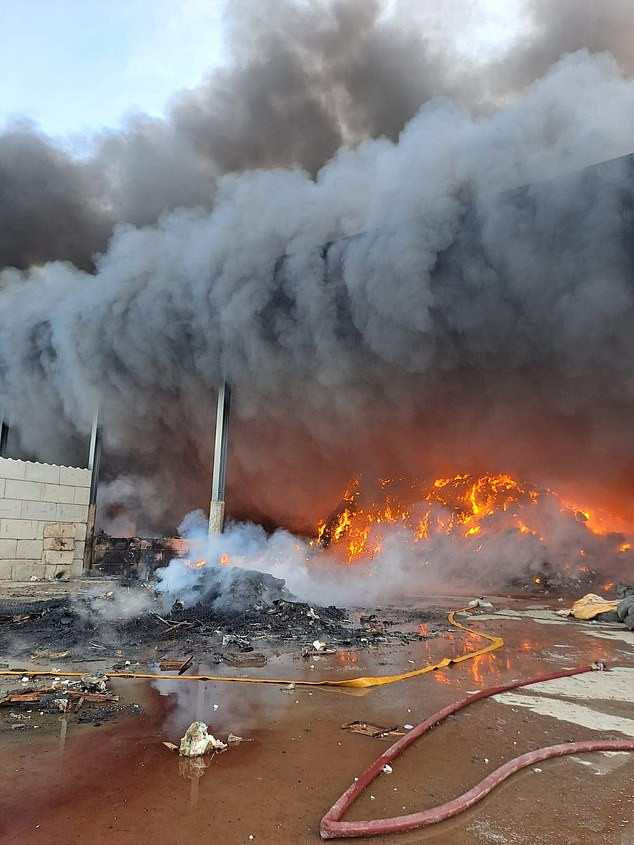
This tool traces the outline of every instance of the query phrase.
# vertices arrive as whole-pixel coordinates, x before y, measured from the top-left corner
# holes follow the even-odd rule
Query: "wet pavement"
[[[604,660],[620,670],[544,684],[476,703],[434,730],[395,761],[392,774],[381,775],[352,808],[348,818],[376,818],[424,809],[460,794],[506,760],[538,747],[574,740],[634,737],[634,635],[621,628],[561,620],[546,607],[498,599],[495,612],[472,618],[468,625],[505,638],[505,648],[432,674],[368,690],[168,681],[118,681],[113,684],[123,703],[138,703],[145,712],[95,726],[77,724],[73,717],[30,715],[40,729],[0,730],[0,767],[5,776],[0,793],[0,842],[4,845],[92,843],[174,845],[194,843],[318,843],[319,819],[351,782],[390,742],[342,731],[341,725],[355,719],[390,726],[416,724],[446,704],[482,687]],[[597,754],[551,760],[515,775],[482,802],[455,819],[424,831],[357,841],[454,845],[477,843],[532,845],[634,845],[634,755]],[[290,679],[394,674],[484,645],[478,637],[457,632],[422,642],[333,655],[309,662],[283,654],[249,674]],[[178,742],[191,720],[202,719],[222,739],[230,732],[254,739],[206,760],[201,769],[164,748],[162,741]],[[192,671],[211,670],[202,663]]]

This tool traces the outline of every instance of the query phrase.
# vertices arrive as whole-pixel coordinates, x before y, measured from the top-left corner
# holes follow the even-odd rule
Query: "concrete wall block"
[[[75,524],[76,531],[75,535],[76,541],[85,541],[87,532],[87,526],[85,522]]]
[[[15,500],[3,498],[4,499],[0,499],[0,518],[4,517],[11,518],[20,518],[21,514],[22,502],[19,500]]]
[[[5,482],[5,498],[37,501],[41,501],[44,488],[43,484],[35,481],[17,480],[10,479]]]
[[[75,540],[71,538],[45,538],[43,541],[43,550],[60,551],[74,551],[76,546]]]
[[[41,580],[46,577],[46,568],[44,564],[40,562],[32,564],[33,575],[37,578]]]
[[[88,507],[83,505],[59,504],[56,507],[56,520],[63,522],[86,522],[88,515]]]
[[[64,565],[64,566],[48,564],[44,566],[44,575],[45,579],[50,580],[56,579],[57,577],[61,576],[68,578],[72,577],[73,567]]]
[[[60,473],[60,467],[56,465],[34,462],[27,462],[25,469],[25,479],[39,482],[43,482],[55,484],[59,483]]]
[[[43,492],[41,497],[44,501],[56,503],[67,503],[71,504],[75,502],[75,488],[69,485],[49,484],[45,484]],[[80,490],[85,488],[76,488]]]
[[[73,562],[73,551],[62,551],[44,550],[42,561],[47,565],[50,565],[70,567]]]
[[[0,477],[6,479],[24,479],[26,470],[26,462],[7,458],[0,458]]]
[[[40,561],[20,559],[13,562],[12,575],[14,581],[29,581],[31,577],[36,574],[36,567],[38,567],[38,572],[41,567]]]
[[[11,580],[13,571],[13,560],[0,560],[0,580]]]
[[[0,521],[0,539],[37,539],[39,535],[38,529],[39,527],[37,522],[33,520],[12,519],[2,518]]]
[[[83,559],[85,547],[85,542],[77,542],[73,550],[75,559]]]
[[[15,556],[18,559],[26,559],[41,560],[43,549],[43,541],[39,539],[34,540],[17,540],[17,552]]]
[[[91,479],[91,470],[82,468],[64,467],[63,466],[59,468],[60,470],[59,483],[67,485],[83,487],[90,487]]]
[[[55,503],[42,501],[23,501],[21,509],[21,517],[25,519],[49,520],[56,519],[57,515],[57,506]]]
[[[79,505],[83,505],[87,506],[89,504],[90,488],[84,487],[74,487],[74,503]]]
[[[77,526],[71,523],[51,522],[43,525],[43,538],[75,539]]]
[[[83,559],[75,559],[70,569],[69,576],[73,578],[80,577],[83,573]]]
[[[0,479],[0,499],[5,497],[5,486],[6,482],[5,479],[1,478]]]
[[[0,539],[0,559],[9,560],[13,559],[17,557],[17,545],[18,541],[14,539]]]

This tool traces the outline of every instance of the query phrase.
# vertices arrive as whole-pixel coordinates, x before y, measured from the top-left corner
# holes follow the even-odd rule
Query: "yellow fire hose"
[[[469,652],[454,658],[445,658],[434,664],[427,665],[399,675],[373,677],[369,676],[340,680],[329,679],[321,680],[284,680],[264,678],[216,676],[208,675],[187,675],[120,672],[104,672],[104,676],[110,678],[125,678],[159,680],[226,682],[286,685],[291,684],[305,686],[332,686],[358,688],[366,688],[384,685],[415,677],[437,670],[445,668],[452,664],[472,659],[498,649],[504,646],[504,639],[467,628],[455,619],[455,614],[468,610],[468,608],[462,608],[448,613],[448,621],[456,628],[490,641],[490,645],[473,652]],[[27,676],[81,677],[86,672],[67,672],[47,670],[26,671],[0,670],[0,676]]]

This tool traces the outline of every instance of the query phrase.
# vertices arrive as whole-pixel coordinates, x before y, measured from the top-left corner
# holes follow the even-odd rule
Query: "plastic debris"
[[[179,755],[185,757],[197,757],[205,755],[206,753],[224,751],[228,746],[208,733],[208,727],[203,721],[193,721],[189,727],[180,742],[179,751]]]
[[[251,738],[244,738],[240,736],[234,734],[230,732],[227,738],[227,745],[236,745],[240,744],[244,742],[251,742],[254,740]]]
[[[585,621],[593,619],[600,614],[615,610],[619,606],[619,601],[611,601],[590,592],[575,602],[569,610],[560,610],[555,612],[559,615],[566,617],[571,616],[576,619]]]
[[[468,603],[468,607],[471,608],[490,609],[494,609],[493,604],[482,597],[478,597]]]

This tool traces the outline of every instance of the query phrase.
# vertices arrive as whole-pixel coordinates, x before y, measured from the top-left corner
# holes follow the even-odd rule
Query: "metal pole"
[[[7,444],[9,432],[9,427],[8,423],[2,414],[0,414],[0,457],[6,457]]]
[[[102,433],[102,427],[99,415],[99,410],[97,408],[93,420],[88,460],[88,467],[91,471],[91,479],[86,536],[84,554],[84,573],[91,568],[95,529],[96,511],[96,502],[101,455]]]
[[[209,535],[222,533],[224,524],[226,467],[227,461],[228,427],[230,410],[231,388],[227,382],[223,381],[218,391],[215,439],[213,465],[212,488],[209,517]]]

